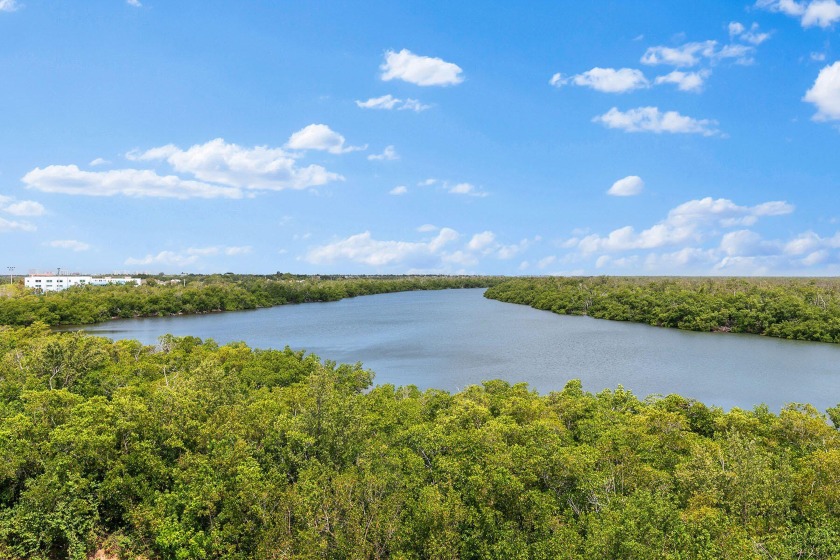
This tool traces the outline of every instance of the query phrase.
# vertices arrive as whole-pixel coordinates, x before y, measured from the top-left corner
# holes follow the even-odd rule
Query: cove
[[[314,353],[323,359],[351,363],[359,362],[376,373],[375,382],[457,391],[486,380],[500,378],[512,383],[523,382],[543,394],[561,389],[570,378],[581,378],[585,390],[595,392],[621,385],[641,398],[650,395],[675,393],[728,409],[735,406],[750,409],[763,402],[776,412],[787,403],[810,403],[822,411],[840,402],[840,345],[783,340],[750,335],[690,332],[574,316],[565,316],[483,298],[483,289],[404,292],[360,297],[333,302],[282,306],[265,309],[216,314],[120,320],[83,328],[90,333],[117,339],[131,338],[153,345],[162,334],[211,338],[221,344],[240,340],[255,348],[291,348]]]

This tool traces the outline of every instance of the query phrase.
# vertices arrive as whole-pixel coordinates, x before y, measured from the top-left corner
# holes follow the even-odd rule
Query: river
[[[84,328],[88,332],[113,338],[132,338],[153,345],[163,333],[211,338],[220,343],[243,341],[255,348],[299,348],[336,362],[359,362],[376,373],[375,382],[456,391],[485,380],[500,378],[512,382],[525,382],[542,394],[561,389],[569,379],[580,378],[586,390],[596,392],[621,385],[641,398],[651,394],[676,393],[728,409],[735,406],[750,409],[761,402],[776,411],[789,402],[810,403],[822,410],[840,403],[840,345],[782,340],[751,335],[691,332],[573,316],[565,316],[483,298],[483,289],[405,292],[361,297],[332,302],[282,306],[251,311],[159,318],[120,320]]]

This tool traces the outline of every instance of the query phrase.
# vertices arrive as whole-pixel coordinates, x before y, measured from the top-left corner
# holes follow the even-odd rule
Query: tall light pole
[[[14,283],[13,282],[13,273],[15,269],[15,266],[7,266],[8,272],[9,270],[10,280],[10,284]]]

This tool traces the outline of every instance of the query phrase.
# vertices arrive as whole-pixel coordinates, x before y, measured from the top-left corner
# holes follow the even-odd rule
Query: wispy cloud
[[[731,22],[728,27],[730,38],[740,40],[755,45],[760,45],[772,36],[769,32],[760,32],[758,23],[753,23],[749,29],[739,22]]]
[[[704,60],[714,63],[729,59],[741,64],[749,64],[753,61],[752,57],[755,51],[754,46],[739,44],[734,44],[719,46],[717,41],[708,40],[701,42],[691,42],[675,47],[660,46],[648,47],[641,59],[642,63],[648,65],[667,65],[677,67],[692,67],[698,65]]]
[[[87,243],[76,240],[54,240],[45,244],[50,247],[70,250],[76,252],[83,252],[88,250],[92,247]]]
[[[15,0],[0,0],[0,12],[11,12],[15,11],[22,6]]]
[[[365,101],[357,100],[355,102],[358,107],[368,109],[393,110],[410,110],[418,112],[428,109],[431,105],[422,104],[419,100],[410,98],[404,99],[396,98],[389,94],[376,98],[371,98]]]
[[[29,232],[36,231],[36,226],[28,222],[24,221],[7,220],[7,219],[0,217],[0,233],[15,231],[22,231]]]
[[[367,159],[373,161],[389,161],[398,160],[399,156],[396,151],[393,145],[388,145],[381,154],[372,154],[368,155]]]
[[[249,246],[223,246],[192,247],[179,251],[175,251],[167,250],[137,258],[132,257],[125,259],[125,264],[135,266],[141,265],[145,266],[150,265],[179,266],[178,267],[190,265],[197,263],[202,257],[223,256],[237,256],[249,254],[253,249]]]
[[[464,195],[478,197],[486,197],[487,193],[481,190],[473,184],[465,182],[461,182],[451,186],[447,186],[447,191],[451,194]]]

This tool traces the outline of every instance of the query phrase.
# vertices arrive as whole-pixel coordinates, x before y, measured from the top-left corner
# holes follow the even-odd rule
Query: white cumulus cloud
[[[824,28],[830,27],[840,20],[840,4],[835,0],[813,0],[807,1],[785,0],[757,0],[756,6],[765,9],[800,19],[800,23],[804,27],[818,26]]]
[[[292,134],[287,143],[287,147],[297,150],[314,150],[325,151],[335,154],[341,154],[355,151],[364,150],[368,146],[347,146],[344,136],[332,130],[329,126],[322,124],[311,124]]]
[[[665,219],[645,229],[637,230],[630,226],[619,228],[605,235],[581,233],[561,245],[573,251],[563,257],[564,262],[590,261],[596,269],[609,271],[630,267],[651,274],[688,274],[801,275],[831,272],[840,268],[840,231],[828,235],[808,230],[788,239],[768,239],[749,227],[766,217],[788,215],[795,209],[784,201],[767,202],[753,206],[741,206],[727,199],[705,198],[686,202],[671,210]]]
[[[840,20],[840,5],[834,0],[816,0],[809,3],[801,20],[804,27],[817,26],[824,28],[830,27]]]
[[[773,11],[780,12],[790,16],[798,17],[804,15],[806,6],[795,0],[757,0],[756,5],[758,7]]]
[[[554,74],[549,83],[554,86],[559,87],[570,83],[579,86],[588,87],[597,91],[609,93],[623,93],[642,88],[649,87],[649,82],[640,70],[628,68],[615,69],[595,67],[583,73],[567,77],[560,74]]]
[[[821,70],[814,84],[806,93],[804,97],[805,101],[812,103],[817,107],[818,111],[813,120],[821,121],[840,120],[840,60],[833,64],[825,67]]]
[[[703,199],[687,201],[671,210],[665,220],[641,231],[637,231],[631,225],[619,228],[604,236],[592,234],[575,241],[577,246],[584,254],[658,248],[665,246],[691,242],[699,242],[717,228],[726,228],[754,225],[760,217],[785,215],[793,212],[794,206],[782,201],[772,201],[753,206],[740,206],[728,199],[714,199],[708,197]]]
[[[496,235],[491,231],[484,231],[484,232],[476,234],[472,237],[467,246],[469,250],[480,251],[491,245],[495,241]]]
[[[517,244],[500,245],[495,252],[495,256],[500,259],[505,260],[510,259],[522,252],[523,252],[530,246],[531,242],[527,239],[523,239]]]
[[[17,10],[21,5],[15,1],[17,0],[0,0],[0,12],[11,12]]]
[[[656,107],[641,107],[623,112],[614,106],[607,113],[593,118],[593,122],[598,122],[609,128],[619,129],[628,132],[640,132],[701,134],[705,136],[713,136],[720,132],[715,128],[716,122],[708,119],[696,119],[682,115],[675,111],[662,112]]]
[[[627,176],[613,183],[613,184],[607,192],[607,194],[614,196],[632,196],[640,194],[642,192],[644,185],[644,181],[638,176]]]
[[[405,48],[398,52],[390,51],[385,52],[385,62],[380,66],[382,81],[397,79],[422,86],[438,86],[455,85],[463,82],[462,69],[457,65],[438,58],[416,55]]]
[[[408,193],[408,188],[405,186],[401,185],[395,187],[389,191],[389,194],[394,195],[403,195]]]
[[[381,266],[428,261],[430,257],[437,255],[446,245],[458,239],[459,235],[456,231],[449,228],[441,228],[436,236],[428,241],[414,242],[374,239],[369,231],[353,235],[338,241],[311,249],[305,257],[308,262],[315,264],[330,264],[342,261],[347,261],[370,266]]]
[[[37,202],[28,200],[11,203],[2,210],[12,215],[19,216],[40,216],[44,214],[45,210],[44,206]]]
[[[725,233],[721,239],[719,248],[728,256],[738,256],[749,255],[753,256],[764,255],[769,255],[778,252],[778,245],[764,240],[760,235],[753,231],[745,229]]]
[[[53,165],[42,168],[37,168],[25,174],[21,181],[29,188],[43,192],[90,196],[107,196],[122,195],[130,197],[151,197],[184,199],[193,198],[242,198],[242,191],[237,188],[210,184],[203,182],[183,179],[174,175],[162,176],[151,170],[125,169],[100,172],[82,171],[75,165]]]
[[[840,232],[830,237],[823,237],[811,231],[807,231],[800,234],[786,243],[783,249],[785,254],[797,256],[811,254],[818,251],[829,249],[836,249],[840,248]]]
[[[31,217],[44,215],[46,211],[43,205],[37,202],[28,200],[18,201],[12,197],[0,195],[0,211],[14,216],[23,217]]]
[[[136,161],[166,161],[177,172],[191,175],[199,180],[239,189],[268,190],[302,189],[344,179],[339,175],[328,171],[320,165],[299,166],[297,158],[280,148],[261,146],[250,148],[226,142],[220,137],[204,144],[194,145],[185,150],[171,144],[150,149],[144,152],[133,151],[126,155],[128,159]]]
[[[686,72],[675,70],[666,75],[660,76],[655,79],[656,85],[665,84],[675,84],[680,91],[697,92],[701,91],[704,85],[705,79],[711,74],[706,70],[702,70],[698,72]]]

